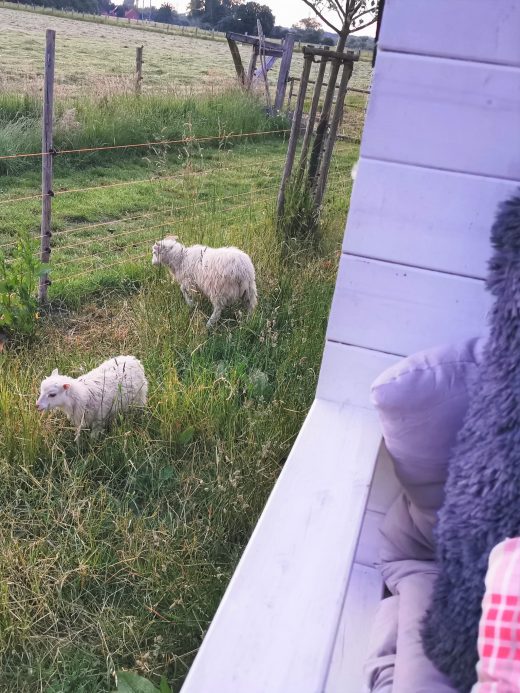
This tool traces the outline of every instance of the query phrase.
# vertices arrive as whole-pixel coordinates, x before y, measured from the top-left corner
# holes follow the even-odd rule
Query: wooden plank
[[[237,43],[247,44],[259,47],[259,38],[254,36],[250,36],[233,32],[227,32],[226,37],[228,41],[233,41]],[[272,52],[265,54],[272,55],[277,55],[277,57],[282,57],[283,52],[283,48],[281,44],[270,41],[265,42],[266,51],[269,50]]]
[[[323,690],[363,515],[380,441],[379,425],[374,412],[316,400],[310,412],[229,586],[183,687],[183,693],[217,692],[236,693],[288,693],[317,693]]]
[[[520,3],[516,0],[494,0],[491,7],[489,0],[434,0],[394,0],[386,5],[378,46],[379,50],[395,51],[520,66]]]
[[[397,361],[401,357],[335,342],[327,341],[324,352],[317,389],[318,398],[337,402],[341,404],[371,408],[370,397],[370,388],[373,381],[385,370]]]
[[[323,693],[369,693],[363,674],[363,666],[367,657],[370,635],[370,627],[383,592],[383,581],[378,570],[355,563],[353,568],[341,617],[327,681]]]
[[[250,87],[253,81],[254,74],[255,72],[258,55],[258,49],[255,45],[252,50],[247,74],[247,86]]]
[[[227,38],[228,43],[232,57],[235,67],[238,79],[240,84],[244,85],[246,79],[244,70],[239,50],[237,45],[235,41],[229,38]]]
[[[483,278],[487,275],[487,264],[491,253],[490,232],[498,204],[513,194],[519,185],[515,182],[397,164],[361,158],[354,186],[343,247],[345,252],[357,255],[474,277]]]
[[[331,340],[394,354],[405,355],[440,344],[459,341],[486,333],[486,314],[492,302],[481,280],[467,278],[355,257],[344,254],[341,261],[329,322],[327,337]]]
[[[366,157],[520,181],[520,159],[517,146],[513,144],[520,120],[520,75],[517,68],[507,67],[392,53],[381,51],[374,77],[374,91],[369,105],[361,150],[362,156]],[[507,133],[500,137],[496,133]]]
[[[281,61],[277,85],[274,107],[277,112],[282,110],[285,97],[286,88],[291,65],[294,46],[295,36],[293,32],[289,32],[286,36],[283,45],[283,55]]]
[[[327,47],[319,48],[309,45],[303,46],[302,52],[304,55],[324,57],[331,59],[337,59],[343,62],[347,62],[358,61],[360,55],[359,51],[353,51],[349,50],[343,51],[332,51]]]

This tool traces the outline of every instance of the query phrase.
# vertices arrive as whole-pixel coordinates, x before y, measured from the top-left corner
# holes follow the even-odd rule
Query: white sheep
[[[96,368],[77,379],[59,374],[56,368],[48,378],[42,380],[40,394],[36,404],[39,411],[44,411],[56,408],[63,410],[76,429],[75,441],[78,440],[82,429],[90,429],[92,437],[96,437],[111,419],[119,412],[124,412],[133,407],[142,407],[146,405],[148,384],[143,367],[139,360],[132,356],[119,356],[106,361]]]
[[[198,290],[212,302],[213,310],[206,327],[212,327],[219,318],[224,308],[241,300],[250,314],[257,304],[257,292],[255,280],[255,269],[249,256],[244,252],[234,247],[213,248],[201,245],[186,247],[179,242],[176,237],[168,237],[154,244],[152,260],[153,265],[166,265],[173,279],[178,283],[187,305],[191,307],[195,305],[192,294]]]

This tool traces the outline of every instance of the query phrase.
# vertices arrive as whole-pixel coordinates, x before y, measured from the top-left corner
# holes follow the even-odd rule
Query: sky
[[[268,5],[272,10],[276,20],[276,24],[288,27],[306,17],[313,16],[312,10],[301,0],[255,0],[260,3]],[[180,12],[184,12],[188,4],[188,0],[173,0],[173,6]],[[375,36],[375,23],[369,27],[361,32],[360,35],[366,35]],[[330,17],[337,20],[337,15],[328,13]],[[325,30],[329,30],[329,27],[324,26]]]

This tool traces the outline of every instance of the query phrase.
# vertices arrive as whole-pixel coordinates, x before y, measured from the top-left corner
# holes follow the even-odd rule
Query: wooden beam
[[[286,37],[283,44],[283,54],[280,67],[274,106],[276,113],[282,110],[285,97],[286,87],[292,60],[295,37],[293,33],[289,32]]]
[[[313,62],[313,57],[307,54],[304,58],[304,64],[297,102],[293,118],[286,159],[277,201],[277,215],[280,220],[283,213],[285,204],[285,189],[292,172],[293,165],[299,136],[309,76]]]
[[[236,43],[232,38],[227,37],[228,44],[230,49],[239,82],[243,86],[245,83],[245,74],[240,54]]]
[[[256,66],[258,55],[258,46],[253,46],[250,60],[248,68],[247,79],[247,85],[249,89],[252,83]]]
[[[317,48],[310,46],[303,46],[302,52],[306,55],[318,56],[323,57],[327,57],[330,59],[336,59],[342,62],[347,61],[358,61],[360,54],[358,51],[350,51],[342,52],[326,50],[325,48]]]
[[[237,43],[240,43],[259,46],[259,38],[254,36],[245,35],[234,32],[227,32],[225,37],[229,40],[233,40]],[[283,47],[281,44],[270,41],[265,41],[265,45],[266,49],[271,49],[278,52],[279,56],[281,57],[283,53]]]

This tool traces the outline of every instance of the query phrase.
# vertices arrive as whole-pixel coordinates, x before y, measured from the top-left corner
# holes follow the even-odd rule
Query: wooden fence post
[[[55,30],[47,29],[46,34],[45,67],[44,76],[44,93],[42,123],[42,207],[40,245],[40,261],[46,265],[50,260],[51,248],[51,205],[53,193],[53,111],[54,89],[55,47]],[[47,271],[40,276],[38,299],[43,304],[47,299],[47,293],[50,282]]]
[[[317,78],[315,83],[315,87],[312,101],[307,123],[306,131],[303,140],[300,158],[300,173],[303,174],[306,167],[308,154],[314,130],[314,125],[319,104],[325,72],[327,64],[327,57],[322,55]],[[328,48],[324,49],[328,51]]]
[[[285,202],[285,189],[292,171],[301,124],[308,82],[313,61],[312,54],[304,54],[304,64],[298,97],[293,117],[291,131],[289,140],[286,160],[278,196],[277,205],[277,214],[279,219],[283,213]]]
[[[246,78],[240,54],[237,44],[234,40],[227,37],[227,40],[230,50],[235,67],[238,79],[240,85],[244,86],[246,82]]]
[[[136,48],[136,72],[135,93],[139,96],[141,93],[141,83],[143,78],[142,76],[143,54],[143,45]]]
[[[286,88],[290,70],[295,39],[294,33],[290,32],[286,36],[283,45],[284,52],[281,61],[279,74],[276,93],[274,106],[275,112],[279,112],[282,110],[285,96]]]
[[[335,91],[337,76],[340,68],[341,62],[340,58],[334,58],[330,64],[329,80],[317,128],[309,163],[309,180],[314,188],[316,176],[320,168],[323,151],[324,140],[329,126],[329,122]]]
[[[320,168],[319,170],[314,193],[316,206],[319,209],[322,203],[329,172],[332,155],[335,144],[338,127],[343,114],[344,104],[346,96],[348,82],[352,74],[353,68],[353,62],[349,61],[344,63],[343,70],[336,99],[336,103],[329,130]]]

